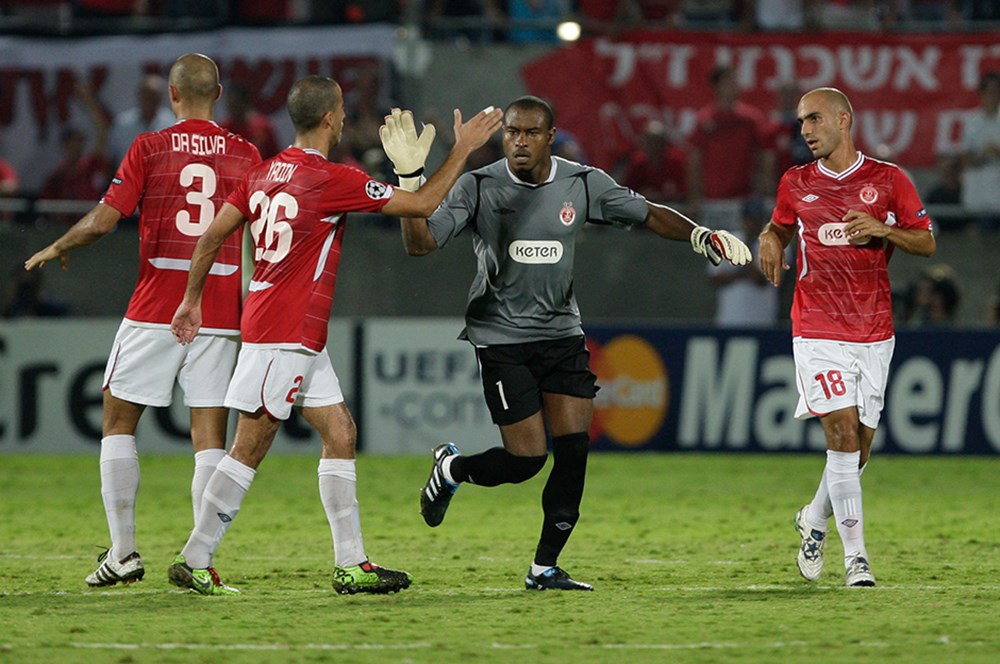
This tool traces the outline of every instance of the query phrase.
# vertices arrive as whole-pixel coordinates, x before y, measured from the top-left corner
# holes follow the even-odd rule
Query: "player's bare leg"
[[[135,436],[136,428],[145,406],[114,397],[109,390],[105,390],[103,397],[102,437],[100,457],[101,489],[111,540],[111,547],[99,557],[100,566],[85,580],[90,586],[105,586],[142,580],[144,574],[143,562],[137,551],[135,536],[135,507],[139,483],[139,467]]]

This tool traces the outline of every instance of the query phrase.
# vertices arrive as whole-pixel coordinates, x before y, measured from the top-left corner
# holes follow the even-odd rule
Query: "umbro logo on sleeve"
[[[809,203],[813,202],[821,198],[817,195],[813,194],[809,194],[801,198],[802,202]]]

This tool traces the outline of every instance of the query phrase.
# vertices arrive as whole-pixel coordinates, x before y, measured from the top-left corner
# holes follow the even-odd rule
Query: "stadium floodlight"
[[[580,24],[575,21],[564,21],[557,26],[557,35],[559,39],[565,42],[576,42],[580,37],[582,32]]]

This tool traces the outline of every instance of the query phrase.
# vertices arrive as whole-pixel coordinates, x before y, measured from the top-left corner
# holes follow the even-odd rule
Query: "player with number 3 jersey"
[[[26,261],[27,270],[58,258],[65,270],[70,250],[93,243],[115,228],[119,220],[139,209],[139,277],[105,370],[101,454],[102,493],[111,537],[111,548],[99,559],[100,567],[85,580],[93,587],[138,581],[144,576],[144,566],[135,544],[135,504],[140,476],[134,432],[145,406],[163,407],[171,404],[175,381],[180,385],[190,410],[195,469],[190,490],[195,514],[199,508],[205,485],[224,453],[228,412],[223,401],[238,353],[241,298],[241,260],[240,235],[234,233],[211,268],[206,290],[206,336],[185,349],[175,343],[169,327],[173,312],[183,295],[194,248],[226,198],[249,168],[261,162],[257,149],[246,140],[217,126],[211,119],[222,89],[216,64],[206,56],[192,53],[182,56],[171,67],[169,79],[170,100],[178,122],[171,127],[136,137],[100,203],[60,238]]]
[[[819,416],[827,442],[827,462],[813,501],[800,509],[793,522],[801,537],[797,563],[801,575],[812,582],[820,578],[828,519],[833,516],[844,547],[845,582],[847,586],[875,586],[865,542],[860,476],[869,458],[874,433],[880,420],[894,340],[888,261],[896,247],[909,254],[927,257],[937,250],[931,223],[911,181],[898,166],[870,158],[855,149],[851,135],[854,113],[847,96],[833,88],[819,88],[806,93],[797,104],[801,133],[817,161],[789,169],[779,183],[773,217],[760,236],[760,264],[765,275],[777,287],[785,268],[784,250],[798,232],[797,270],[792,314],[793,354],[800,397],[795,417]]]
[[[140,266],[137,284],[125,316],[131,322],[168,329],[177,304],[183,296],[191,257],[198,239],[214,218],[215,214],[249,169],[261,162],[257,149],[246,140],[205,119],[180,119],[176,124],[163,130],[139,135],[126,154],[102,202],[128,217],[141,203],[140,225]],[[238,333],[242,295],[241,262],[241,232],[228,237],[213,266],[207,291],[205,332]]]

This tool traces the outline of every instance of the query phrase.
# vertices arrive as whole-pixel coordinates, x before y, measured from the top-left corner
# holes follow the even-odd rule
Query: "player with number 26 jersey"
[[[207,120],[189,118],[161,131],[142,134],[133,142],[101,202],[127,216],[140,206],[140,264],[138,280],[125,315],[126,320],[148,326],[168,328],[178,302],[183,298],[191,256],[198,239],[249,168],[261,163],[259,152],[251,143]],[[241,232],[236,232],[227,239],[210,271],[204,298],[204,334],[238,332],[241,304]]]
[[[375,180],[355,168],[330,162],[317,150],[290,147],[251,171],[227,200],[251,221],[256,267],[245,304],[241,327],[244,344],[270,348],[301,349],[317,353],[325,348],[328,323],[334,293],[347,212],[379,212],[392,196],[393,187]]]

